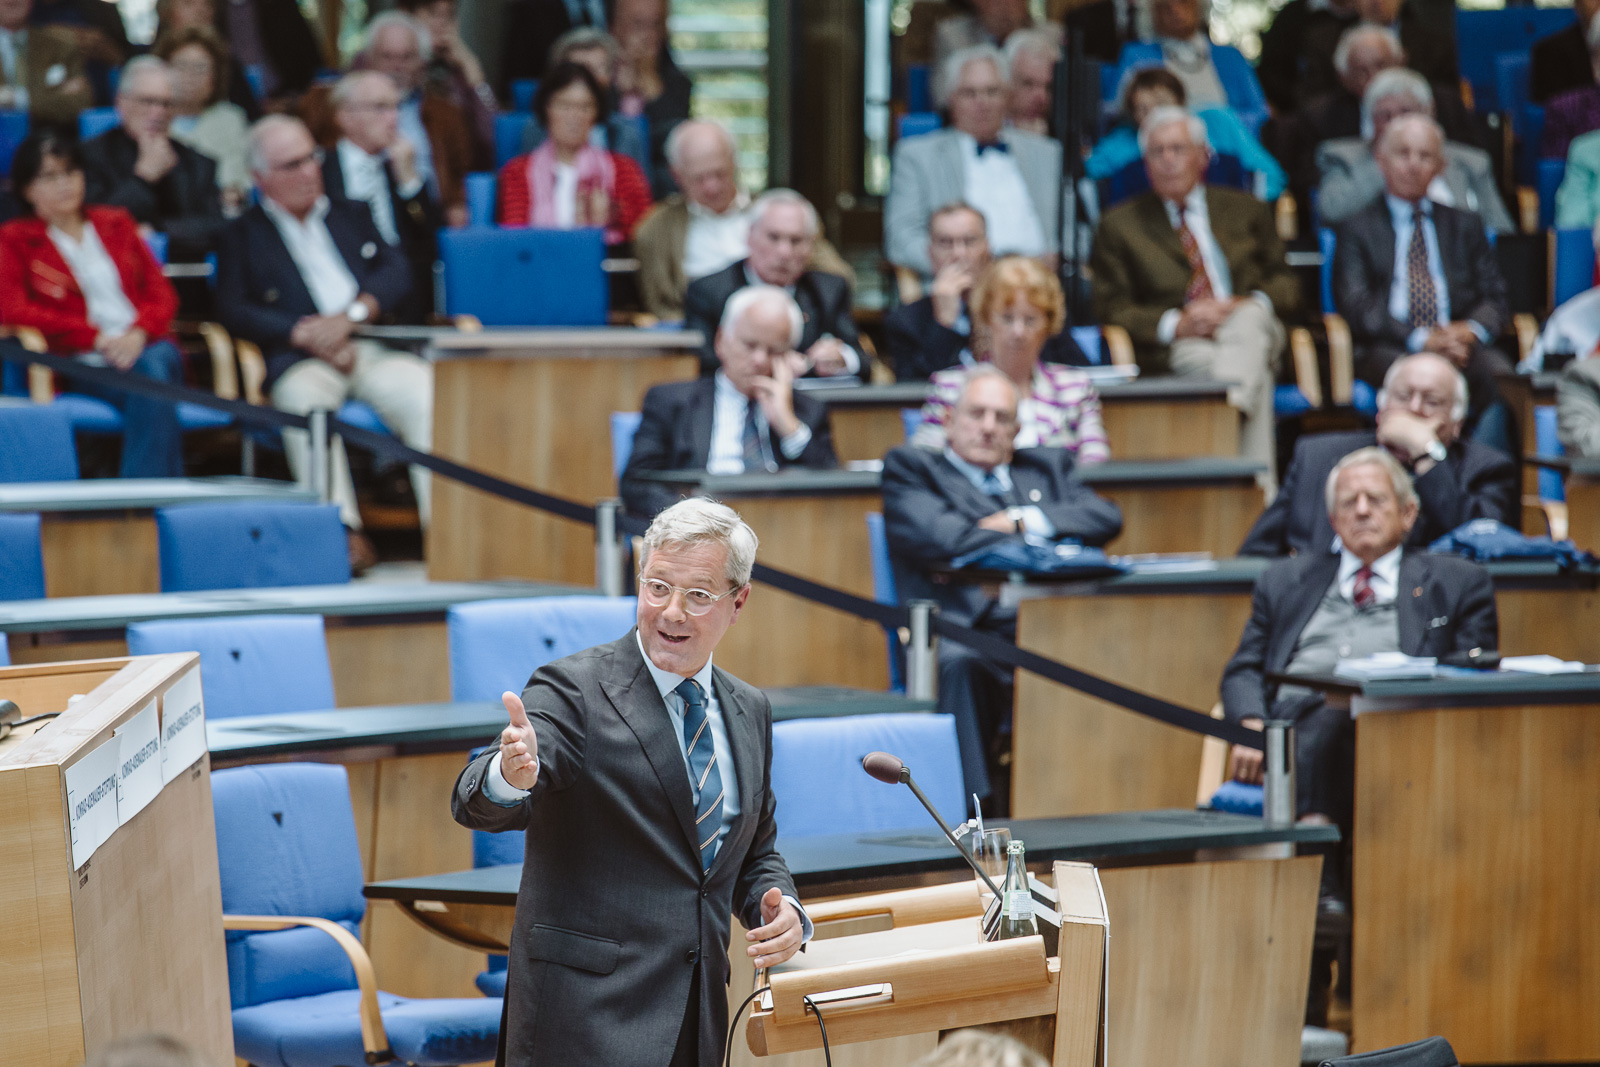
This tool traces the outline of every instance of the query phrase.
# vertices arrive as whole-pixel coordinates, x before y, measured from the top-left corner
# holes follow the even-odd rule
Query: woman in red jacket
[[[0,326],[34,327],[43,333],[52,352],[164,382],[181,382],[182,356],[167,337],[179,301],[129,213],[117,207],[85,207],[85,174],[77,144],[47,132],[27,137],[16,150],[11,177],[24,215],[0,227]],[[123,411],[125,423],[121,472],[124,477],[174,477],[182,475],[181,433],[173,404],[79,382],[73,389],[101,397]]]
[[[498,180],[498,221],[503,225],[558,229],[604,227],[608,245],[627,240],[652,205],[649,184],[637,163],[626,156],[590,144],[591,132],[604,120],[608,98],[588,69],[568,61],[552,69],[541,82],[532,107],[548,137],[536,150],[513,158],[500,169]]]

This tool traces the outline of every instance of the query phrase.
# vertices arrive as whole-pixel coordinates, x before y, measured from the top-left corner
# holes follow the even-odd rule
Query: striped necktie
[[[776,463],[769,459],[762,430],[757,421],[758,403],[749,399],[744,427],[742,433],[742,446],[745,472],[750,473],[762,471],[774,472],[778,469]]]
[[[1214,298],[1214,293],[1198,241],[1187,224],[1185,209],[1181,205],[1178,210],[1179,222],[1177,233],[1191,270],[1191,277],[1186,287],[1185,303]]]
[[[1358,609],[1364,610],[1374,605],[1376,601],[1376,592],[1372,587],[1371,583],[1374,573],[1370,566],[1364,565],[1356,572],[1352,592],[1352,601]]]
[[[1407,252],[1407,285],[1409,316],[1409,324],[1413,329],[1421,327],[1431,328],[1439,325],[1437,294],[1436,287],[1428,266],[1428,259],[1424,228],[1427,216],[1420,208],[1415,208],[1413,216],[1413,229]]]
[[[674,690],[684,701],[684,743],[694,790],[697,833],[702,869],[708,870],[713,861],[722,824],[724,790],[710,731],[705,696],[700,686],[692,679],[686,679]]]

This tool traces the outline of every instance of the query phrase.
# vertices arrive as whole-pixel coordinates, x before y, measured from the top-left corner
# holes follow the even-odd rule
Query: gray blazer
[[[935,209],[965,198],[964,163],[957,130],[947,129],[900,140],[893,155],[890,189],[884,205],[885,254],[892,263],[917,270],[925,278],[931,277],[932,269],[928,251],[928,220]],[[1061,144],[1056,140],[1009,128],[1003,133],[1023,178],[1043,230],[1047,251],[1060,251],[1059,188],[1062,173]]]
[[[1558,435],[1567,455],[1585,458],[1600,456],[1600,358],[1576,358],[1563,369],[1557,382]]]
[[[1324,142],[1317,147],[1316,160],[1321,179],[1317,194],[1317,211],[1322,223],[1330,226],[1343,222],[1384,192],[1384,180],[1368,144],[1359,138],[1339,138]],[[1487,227],[1499,233],[1513,232],[1515,226],[1503,203],[1495,183],[1490,157],[1482,149],[1447,141],[1445,148],[1446,168],[1442,177],[1454,196],[1456,209],[1478,213]]]
[[[522,696],[539,741],[540,774],[531,795],[515,808],[496,805],[481,791],[494,749],[470,764],[457,781],[451,803],[455,821],[475,830],[526,833],[526,852],[510,944],[503,1047],[507,1067],[597,1063],[615,1067],[658,1067],[670,1056],[685,1016],[692,982],[699,982],[699,1051],[703,1067],[721,1063],[728,1021],[725,989],[731,916],[735,911],[749,929],[760,925],[760,895],[772,887],[799,898],[786,865],[776,849],[775,801],[771,789],[771,708],[764,693],[715,668],[713,689],[722,708],[740,791],[741,811],[724,837],[710,871],[701,875],[694,809],[681,745],[631,630],[624,638],[551,663],[535,672]]]

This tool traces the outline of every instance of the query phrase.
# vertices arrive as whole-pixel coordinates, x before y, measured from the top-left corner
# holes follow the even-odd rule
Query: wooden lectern
[[[973,881],[855,898],[807,906],[819,933],[806,951],[770,972],[770,989],[757,1000],[746,1031],[750,1050],[760,1057],[822,1048],[821,1030],[807,998],[821,1010],[831,1047],[967,1027],[1006,1029],[1047,1055],[1054,1067],[1094,1067],[1103,1036],[1108,925],[1098,875],[1090,864],[1056,863],[1054,895],[1041,901],[1059,915],[1059,928],[1041,919],[1041,935],[999,942],[984,942],[974,910],[978,891]],[[1050,891],[1036,886],[1036,897]]]
[[[4,901],[4,932],[0,939],[0,1060],[32,1067],[78,1067],[88,1054],[115,1038],[155,1031],[177,1035],[197,1049],[205,1063],[231,1063],[233,1042],[209,770],[200,711],[197,654],[185,653],[0,668],[0,697],[17,703],[23,717],[60,713],[0,737],[0,901]],[[198,749],[186,730],[199,722]],[[88,771],[106,767],[87,790]],[[164,769],[159,761],[164,751],[174,758]]]

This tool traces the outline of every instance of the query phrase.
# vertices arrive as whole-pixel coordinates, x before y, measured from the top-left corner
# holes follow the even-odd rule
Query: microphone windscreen
[[[899,784],[904,764],[899,758],[888,753],[878,751],[866,755],[862,761],[863,769],[874,778],[888,784]]]

